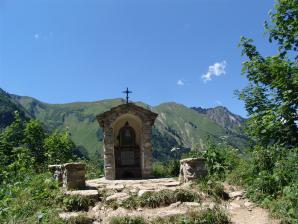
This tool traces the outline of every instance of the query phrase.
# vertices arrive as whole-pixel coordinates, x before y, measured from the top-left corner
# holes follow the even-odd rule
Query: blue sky
[[[244,104],[233,95],[234,90],[243,88],[248,82],[241,74],[241,50],[237,47],[241,35],[253,38],[259,50],[265,55],[275,54],[275,48],[269,44],[263,28],[264,21],[268,18],[268,11],[273,8],[273,1],[263,0],[104,0],[0,0],[0,87],[9,92],[14,94],[31,96],[48,103],[61,103],[79,101],[93,101],[102,99],[123,97],[122,91],[128,86],[133,92],[132,100],[155,105],[165,102],[174,101],[189,106],[213,107],[220,104],[228,107],[232,112],[245,116]]]

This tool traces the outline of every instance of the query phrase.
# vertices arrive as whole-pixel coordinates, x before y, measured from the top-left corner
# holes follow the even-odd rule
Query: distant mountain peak
[[[204,114],[210,119],[225,128],[229,130],[234,132],[238,132],[239,130],[243,131],[243,127],[245,122],[244,118],[229,111],[226,107],[222,106],[217,106],[213,108],[207,108],[205,109],[201,107],[194,107],[190,108],[192,109],[199,113]]]

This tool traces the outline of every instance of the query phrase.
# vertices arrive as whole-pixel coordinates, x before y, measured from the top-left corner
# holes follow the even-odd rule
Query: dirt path
[[[227,210],[230,215],[232,223],[239,224],[278,224],[281,222],[277,220],[272,218],[271,218],[269,213],[268,210],[259,207],[255,204],[251,202],[246,198],[244,196],[244,192],[243,190],[227,184],[225,184],[225,190],[231,197],[231,198],[227,205]]]

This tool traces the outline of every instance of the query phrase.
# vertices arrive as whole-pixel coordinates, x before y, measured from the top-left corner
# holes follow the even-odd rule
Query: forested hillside
[[[21,119],[24,119],[32,117],[31,116],[19,103],[15,101],[13,97],[11,95],[0,88],[0,129],[5,127],[12,123],[14,119],[15,112],[18,111]]]

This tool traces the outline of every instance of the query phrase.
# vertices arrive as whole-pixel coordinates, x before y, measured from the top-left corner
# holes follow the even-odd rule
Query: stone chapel
[[[123,179],[129,179],[148,178],[152,177],[152,145],[151,141],[152,135],[152,127],[158,114],[137,105],[128,101],[128,95],[127,98],[127,102],[111,109],[110,110],[96,116],[98,122],[104,133],[103,145],[104,167],[105,177],[108,180]]]

